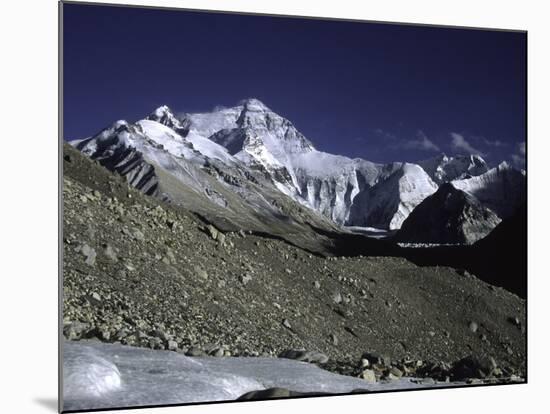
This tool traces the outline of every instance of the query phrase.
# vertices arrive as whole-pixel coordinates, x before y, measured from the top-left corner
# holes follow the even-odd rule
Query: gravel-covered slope
[[[446,267],[418,267],[402,258],[354,257],[327,258],[312,254],[279,239],[266,238],[238,231],[221,233],[184,210],[147,196],[128,186],[124,180],[68,147],[64,162],[63,297],[64,333],[68,339],[91,337],[106,341],[191,352],[208,351],[218,355],[276,355],[289,348],[302,348],[323,352],[333,361],[358,361],[364,352],[376,352],[397,359],[409,358],[435,362],[442,361],[452,362],[471,354],[493,356],[500,367],[523,374],[525,366],[525,302],[507,291],[489,286],[475,278]]]

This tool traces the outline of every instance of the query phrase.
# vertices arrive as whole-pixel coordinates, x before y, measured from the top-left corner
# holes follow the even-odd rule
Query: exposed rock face
[[[397,240],[405,242],[423,243],[458,244],[471,244],[484,237],[496,227],[501,220],[496,214],[484,206],[474,197],[456,188],[451,183],[445,183],[433,194],[420,203],[404,222],[396,236]]]
[[[453,186],[470,194],[477,198],[482,204],[492,210],[502,219],[512,216],[516,211],[526,200],[526,194],[527,180],[525,171],[520,171],[512,167],[504,161],[496,167],[479,176],[458,180],[452,182]]]
[[[472,177],[480,175],[488,171],[489,169],[485,161],[478,155],[474,155],[450,157],[444,154],[434,157],[417,163],[425,170],[435,183],[440,184],[454,180]]]
[[[364,226],[382,228],[388,228],[392,230],[399,229],[404,221],[413,210],[419,204],[427,197],[436,191],[437,187],[420,166],[406,163],[397,168],[388,178],[379,182],[368,191],[368,195],[362,204],[356,203],[353,210],[354,220],[349,223]],[[363,219],[358,218],[362,211]]]
[[[172,112],[168,106],[165,105],[158,108],[146,118],[149,120],[155,121],[170,128],[183,137],[187,136],[189,132],[190,122],[185,118],[181,120],[177,118]]]

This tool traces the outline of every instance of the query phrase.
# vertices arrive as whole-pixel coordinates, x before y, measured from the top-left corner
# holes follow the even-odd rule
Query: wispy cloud
[[[485,155],[483,152],[473,147],[466,139],[463,135],[455,132],[451,132],[450,135],[452,139],[451,144],[452,149],[456,151],[468,154]]]
[[[427,136],[422,130],[418,130],[415,137],[411,139],[403,139],[399,138],[395,135],[386,131],[377,128],[374,132],[380,137],[384,138],[389,143],[388,147],[392,149],[406,150],[410,150],[431,151],[439,152],[440,150],[439,146],[432,141]]]
[[[501,141],[497,139],[492,141],[483,137],[481,138],[484,144],[490,147],[498,147],[496,148],[508,146],[508,143]]]
[[[440,148],[432,141],[429,139],[423,131],[419,130],[417,133],[416,139],[403,141],[403,148],[415,149],[425,151],[432,151],[439,152]]]
[[[379,136],[380,137],[393,141],[394,141],[398,140],[397,136],[391,133],[380,128],[376,128],[378,129],[374,129],[375,134]]]

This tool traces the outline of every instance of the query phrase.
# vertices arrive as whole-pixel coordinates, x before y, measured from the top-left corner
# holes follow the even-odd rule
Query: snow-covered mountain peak
[[[73,142],[78,149],[115,170],[126,174],[129,181],[148,191],[159,191],[158,182],[165,180],[164,175],[172,177],[163,188],[170,188],[180,182],[207,196],[216,198],[215,204],[224,205],[211,189],[210,177],[214,174],[219,183],[243,194],[244,200],[251,194],[244,182],[249,179],[258,184],[258,177],[267,191],[278,190],[294,200],[328,217],[337,224],[398,229],[414,208],[446,182],[452,182],[455,187],[478,198],[482,203],[502,217],[512,212],[515,204],[507,192],[518,193],[517,200],[522,201],[526,179],[524,172],[517,171],[505,162],[489,171],[486,162],[479,155],[449,156],[443,153],[419,163],[396,162],[383,164],[317,151],[313,145],[289,120],[274,112],[258,99],[249,98],[232,107],[215,107],[211,112],[176,114],[166,105],[158,107],[144,119],[131,124],[123,120],[118,121],[94,136]]]
[[[271,111],[264,103],[259,100],[255,98],[248,98],[239,102],[239,105],[243,106],[244,109],[248,111],[260,112],[261,111]]]
[[[439,155],[419,162],[418,163],[438,185],[445,182],[449,182],[455,180],[483,174],[489,170],[488,166],[481,156],[477,155],[471,155],[450,157],[444,154]]]
[[[503,161],[496,167],[497,169],[497,171],[507,170],[512,169],[512,168],[508,162],[504,161]]]
[[[189,129],[189,121],[186,119],[181,120],[176,117],[170,108],[166,105],[162,105],[153,111],[146,119],[157,122],[170,128],[180,135],[185,137],[188,133]]]

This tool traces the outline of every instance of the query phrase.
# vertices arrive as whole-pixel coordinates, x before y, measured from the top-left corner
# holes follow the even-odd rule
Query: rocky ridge
[[[455,188],[451,183],[445,183],[439,187],[436,193],[424,199],[407,218],[396,235],[395,239],[402,242],[417,243],[460,244],[471,244],[488,235],[501,221],[496,214],[484,206],[473,196]]]

